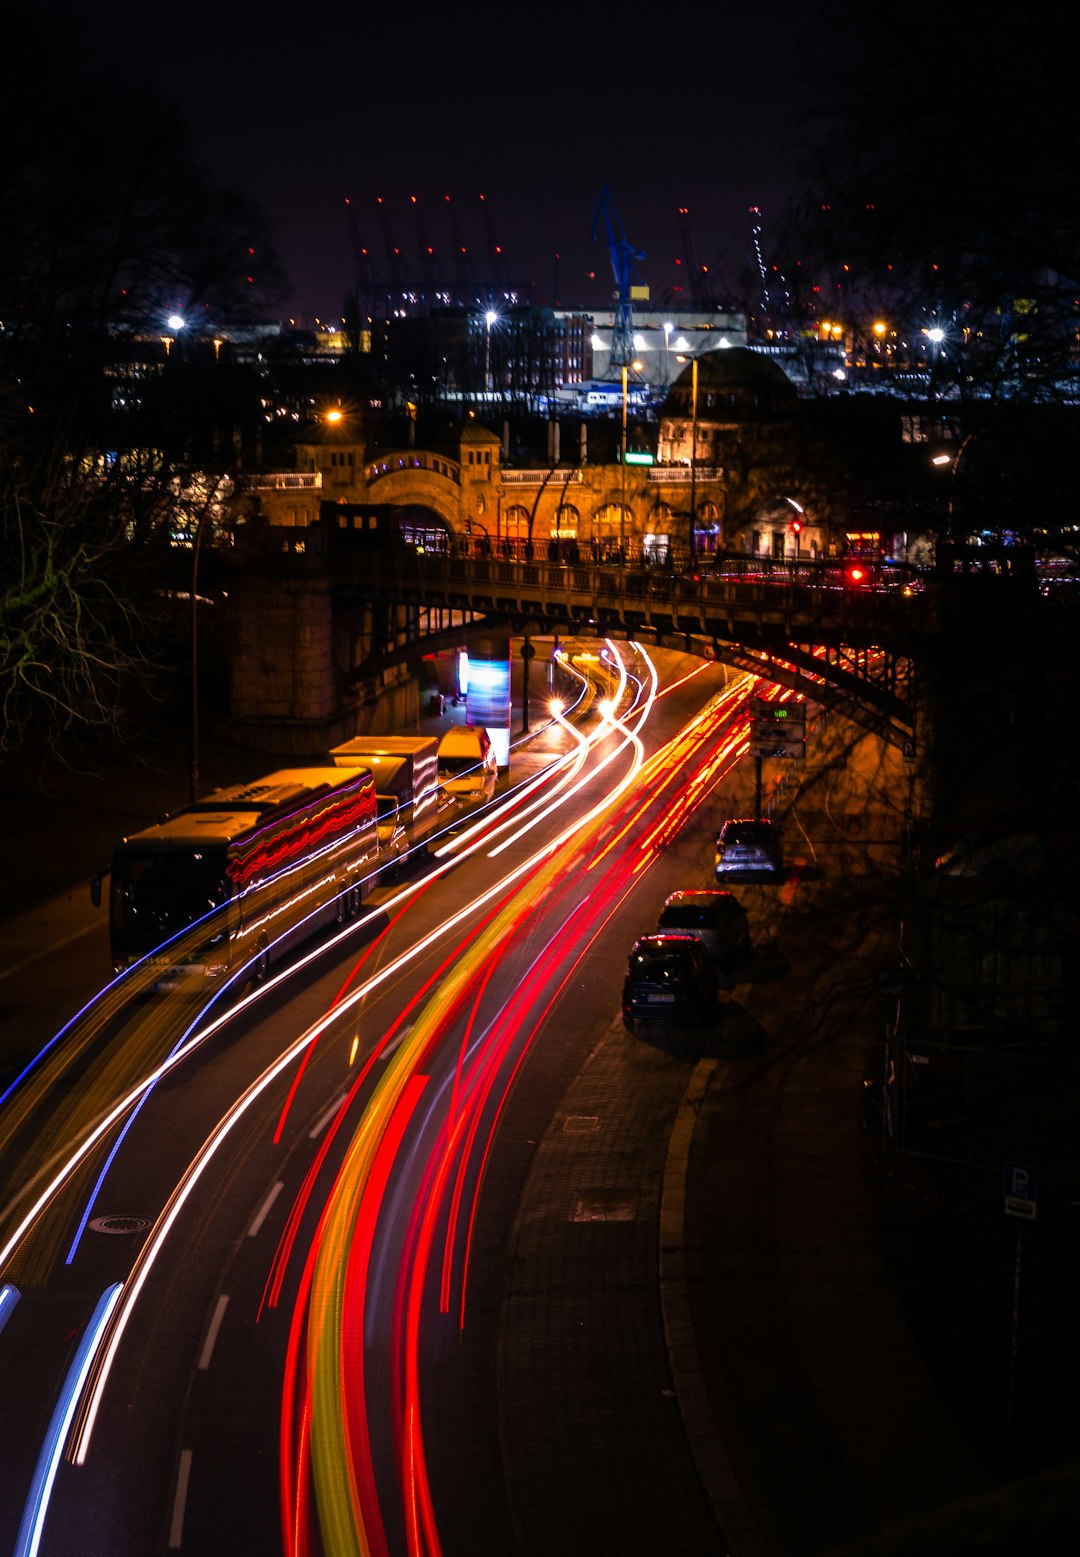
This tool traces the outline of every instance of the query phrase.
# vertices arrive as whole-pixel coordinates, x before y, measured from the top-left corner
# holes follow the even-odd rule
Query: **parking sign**
[[[1038,1175],[1033,1167],[1006,1162],[1004,1176],[1005,1214],[1032,1220],[1036,1218]]]

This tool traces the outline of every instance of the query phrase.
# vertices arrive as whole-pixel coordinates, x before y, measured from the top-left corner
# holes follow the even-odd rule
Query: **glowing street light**
[[[785,496],[785,500],[795,512],[795,517],[791,522],[790,528],[794,538],[794,550],[796,562],[800,559],[800,539],[804,521],[805,511],[803,505],[789,496]]]
[[[978,437],[980,429],[975,429],[963,438],[955,454],[943,452],[931,457],[930,463],[937,468],[951,467],[948,488],[947,511],[947,527],[949,538],[952,539],[954,528],[954,507],[956,476],[962,459],[967,449],[974,439]]]
[[[694,355],[689,358],[692,372],[691,381],[691,455],[690,463],[691,483],[689,529],[689,551],[691,567],[694,566],[696,550],[696,464],[697,442],[698,390],[698,357]],[[682,363],[688,359],[681,355],[676,359]]]
[[[485,314],[486,335],[485,348],[485,372],[484,377],[486,390],[491,388],[491,328],[497,321],[499,316],[496,311],[489,309]]]
[[[625,517],[626,507],[625,498],[627,442],[628,376],[629,371],[640,372],[643,364],[635,359],[631,364],[622,363],[621,370],[622,402],[621,429],[621,474],[622,500],[620,506],[620,551],[625,555]]]

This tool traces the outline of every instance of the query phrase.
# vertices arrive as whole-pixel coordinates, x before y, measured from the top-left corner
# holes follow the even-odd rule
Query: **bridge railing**
[[[599,626],[648,627],[661,633],[730,637],[732,633],[747,632],[774,642],[869,645],[889,643],[897,653],[933,622],[934,594],[907,588],[898,580],[879,586],[853,585],[837,564],[770,563],[754,569],[740,556],[737,566],[705,570],[655,566],[637,554],[617,564],[580,558],[570,561],[534,555],[523,559],[473,552],[460,546],[426,554],[403,548],[362,571],[363,587],[386,599],[414,601],[487,615],[555,620]],[[335,563],[332,572],[344,584],[345,576]]]
[[[621,542],[615,537],[587,541],[556,539],[543,542],[478,534],[448,536],[444,552],[448,557],[479,561],[493,561],[519,565],[543,562],[552,567],[571,569],[583,566],[645,575],[650,585],[663,588],[664,582],[706,583],[715,581],[770,584],[795,583],[821,588],[845,588],[871,592],[879,591],[921,593],[927,584],[929,569],[907,564],[862,565],[854,577],[849,558],[775,558],[729,552],[691,553],[686,545],[646,546]]]

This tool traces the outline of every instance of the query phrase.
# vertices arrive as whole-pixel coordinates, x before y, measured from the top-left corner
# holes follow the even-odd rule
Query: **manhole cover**
[[[590,1133],[598,1128],[599,1116],[567,1116],[564,1121],[563,1134],[577,1134]]]
[[[576,1222],[627,1222],[634,1221],[636,1217],[636,1201],[616,1192],[607,1192],[599,1191],[580,1197],[575,1204],[572,1220]]]
[[[145,1230],[151,1225],[149,1218],[131,1215],[107,1215],[93,1218],[89,1224],[90,1229],[97,1232],[109,1234],[134,1234]]]

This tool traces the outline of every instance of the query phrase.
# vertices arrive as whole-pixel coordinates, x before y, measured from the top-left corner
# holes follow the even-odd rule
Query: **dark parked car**
[[[690,935],[659,933],[639,937],[631,950],[623,989],[622,1004],[624,1024],[632,1033],[636,1019],[677,1019],[700,1024],[714,1022],[719,1014],[715,965],[699,938]]]
[[[718,889],[676,891],[666,899],[658,921],[658,931],[690,934],[699,939],[719,966],[730,967],[747,962],[751,952],[751,940],[747,912],[732,892]]]
[[[716,840],[715,865],[717,878],[760,875],[777,876],[783,872],[783,848],[779,833],[770,820],[730,819],[725,821]]]

